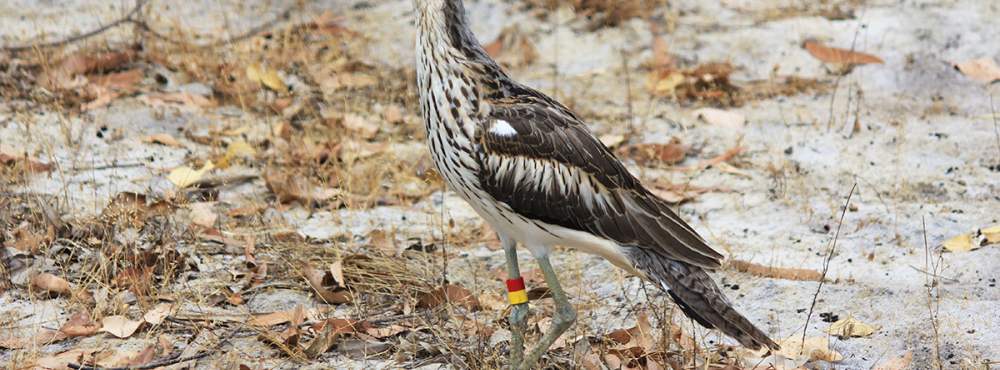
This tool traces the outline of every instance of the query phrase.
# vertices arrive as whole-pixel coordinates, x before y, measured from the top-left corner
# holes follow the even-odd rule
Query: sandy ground
[[[963,77],[949,63],[983,57],[1000,59],[1000,4],[989,1],[853,1],[854,19],[828,20],[812,2],[694,1],[670,1],[672,30],[664,34],[670,53],[688,65],[725,60],[737,67],[732,79],[743,82],[793,75],[836,83],[828,91],[754,101],[728,110],[746,116],[745,125],[719,126],[700,121],[692,114],[699,105],[683,106],[649,95],[640,64],[651,57],[652,34],[643,20],[593,31],[566,9],[542,20],[502,1],[469,1],[470,17],[481,40],[493,40],[506,25],[516,24],[539,50],[538,61],[511,71],[515,77],[577,106],[598,134],[629,132],[629,105],[636,142],[663,142],[674,135],[697,150],[687,165],[715,156],[740,143],[748,150],[734,163],[739,171],[713,169],[692,173],[631,167],[647,181],[671,181],[724,190],[703,194],[679,207],[684,217],[732,258],[773,266],[821,270],[849,191],[857,184],[829,269],[830,282],[822,288],[806,331],[809,336],[825,336],[822,312],[882,326],[872,337],[829,340],[845,358],[835,364],[815,363],[817,367],[866,369],[912,350],[914,369],[931,368],[935,337],[927,304],[924,234],[934,251],[947,237],[1000,223],[1000,145],[991,111],[991,94],[1000,110],[1000,84],[985,85]],[[74,117],[46,111],[17,114],[0,100],[0,148],[39,155],[60,167],[52,175],[37,175],[7,191],[55,195],[66,218],[97,214],[113,195],[123,191],[154,192],[166,171],[180,165],[198,149],[166,149],[137,141],[144,133],[238,122],[266,131],[268,120],[227,106],[201,112],[162,111],[125,98],[108,107]],[[993,246],[969,252],[942,254],[938,339],[945,368],[969,367],[1000,359],[1000,287],[1000,248]],[[340,235],[366,235],[374,229],[394,229],[400,240],[439,232],[442,213],[460,228],[482,226],[471,210],[450,193],[437,193],[411,207],[380,207],[368,210],[288,210],[280,213],[285,225],[320,243]],[[647,299],[636,279],[627,277],[597,258],[565,250],[556,263],[582,310],[576,336],[633,325],[635,308]],[[715,274],[738,309],[779,339],[800,335],[818,283],[764,278],[727,269]],[[349,28],[370,38],[371,58],[391,68],[412,64],[413,14],[408,0],[311,3],[299,16],[332,8]],[[56,36],[90,28],[124,12],[122,2],[56,1],[52,2],[7,2],[0,6],[0,41],[18,45],[35,35]],[[153,3],[160,19],[174,20],[202,32],[251,26],[282,7],[271,3],[166,5]],[[456,245],[461,259],[452,262],[451,279],[477,291],[497,288],[476,282],[503,263],[503,253],[479,244]],[[817,39],[829,45],[856,48],[883,58],[886,64],[860,66],[840,78],[800,47],[805,39]],[[16,290],[0,294],[0,316],[34,314],[17,326],[52,325],[68,316],[57,300],[32,300]],[[259,312],[312,302],[308,295],[278,292],[250,311]],[[224,191],[219,200],[230,202],[267,197],[262,180]],[[333,355],[313,367],[370,366]],[[86,168],[115,163],[139,163],[133,167],[91,171]],[[236,347],[261,358],[252,338]],[[97,137],[102,128],[122,134],[124,141]],[[699,328],[699,339],[731,342]],[[288,367],[292,364],[260,359],[265,366]],[[0,363],[11,360],[13,351],[0,350]]]

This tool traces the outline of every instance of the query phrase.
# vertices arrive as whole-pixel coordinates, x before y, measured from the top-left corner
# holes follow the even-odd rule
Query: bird
[[[751,349],[780,349],[779,345],[735,309],[708,273],[721,267],[724,257],[671,209],[668,203],[648,190],[590,130],[577,114],[551,97],[512,79],[486,52],[471,30],[463,0],[413,0],[416,16],[416,74],[420,108],[432,160],[450,190],[462,197],[499,236],[506,260],[508,294],[511,305],[508,319],[512,335],[508,357],[512,369],[532,369],[556,339],[573,325],[577,315],[550,261],[551,252],[558,246],[598,255],[616,266],[657,285],[670,296],[683,313],[706,328],[717,329]],[[526,354],[524,340],[529,310],[517,257],[519,243],[537,261],[555,304],[552,325]]]

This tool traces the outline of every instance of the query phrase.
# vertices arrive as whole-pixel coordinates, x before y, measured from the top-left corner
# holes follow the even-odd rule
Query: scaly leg
[[[576,319],[576,312],[570,303],[564,291],[558,281],[557,275],[551,265],[547,254],[541,254],[535,256],[555,303],[555,307],[556,311],[553,317],[552,325],[548,332],[544,334],[539,342],[528,354],[520,365],[520,369],[532,369],[558,337],[571,327]]]
[[[529,310],[528,303],[522,303],[513,305],[509,315],[509,321],[512,335],[509,360],[511,369],[517,369],[520,365],[522,361],[524,352],[524,334],[527,328],[527,318]],[[505,251],[508,276],[511,279],[518,279],[520,275],[515,241],[500,235],[501,243]]]

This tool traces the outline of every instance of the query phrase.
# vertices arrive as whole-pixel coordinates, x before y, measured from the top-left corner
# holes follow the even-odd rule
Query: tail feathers
[[[744,346],[755,350],[764,347],[775,350],[781,347],[734,309],[705,270],[699,267],[660,257],[653,252],[640,250],[633,255],[633,261],[638,269],[668,292],[684,313],[706,328],[719,330],[738,341]]]

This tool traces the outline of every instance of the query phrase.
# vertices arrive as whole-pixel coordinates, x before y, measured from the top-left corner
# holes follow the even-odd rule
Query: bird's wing
[[[481,185],[490,195],[525,217],[572,229],[591,233],[624,245],[651,249],[666,257],[711,269],[719,267],[723,256],[713,249],[661,199],[649,192],[587,128],[584,124],[564,107],[535,99],[507,99],[492,104],[490,114],[476,133],[482,172]]]

